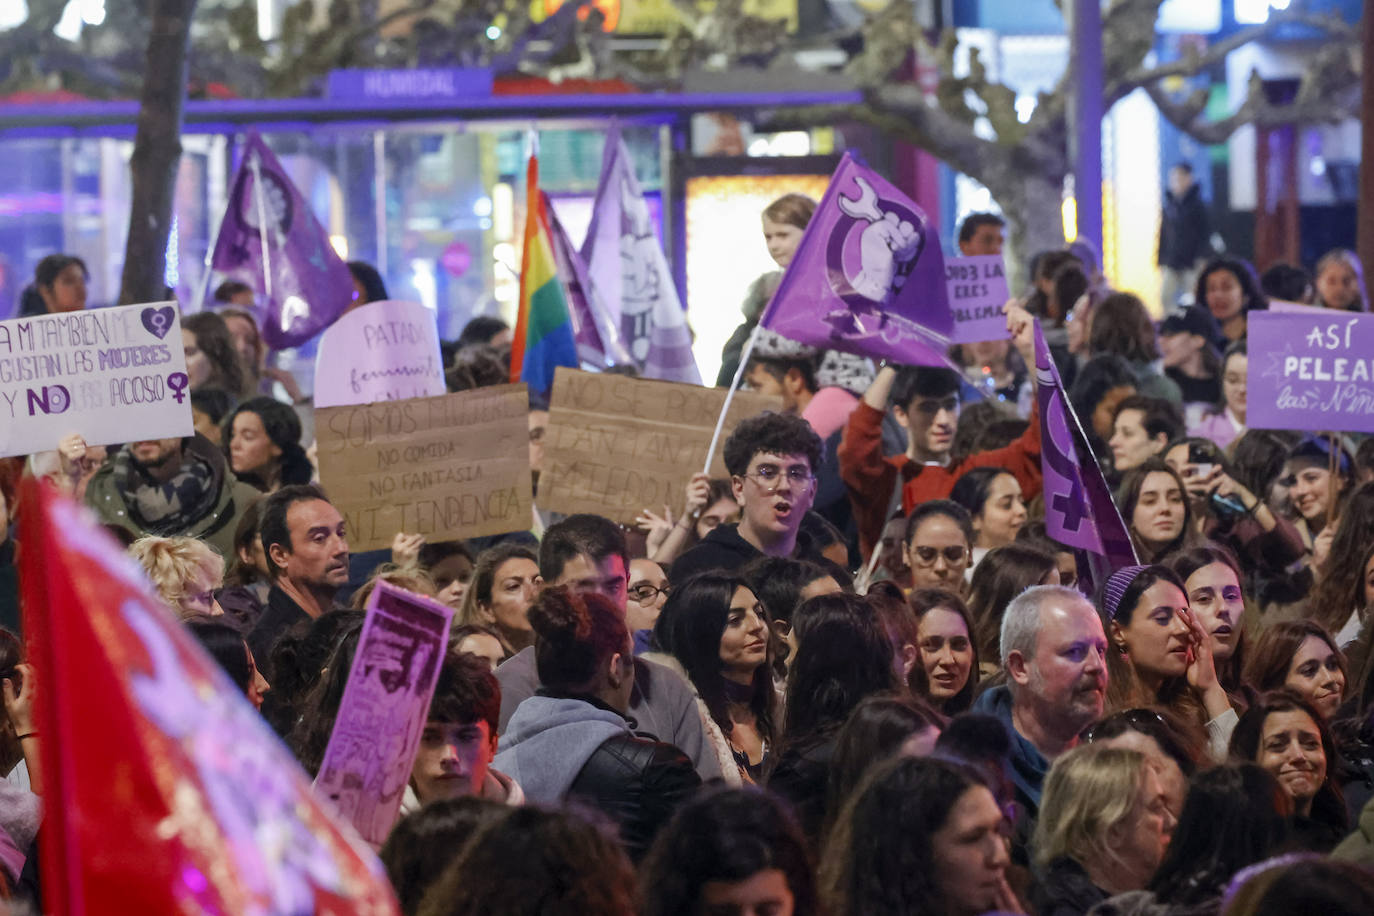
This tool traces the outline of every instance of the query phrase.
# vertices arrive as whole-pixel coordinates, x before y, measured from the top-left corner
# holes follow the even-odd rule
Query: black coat
[[[697,544],[686,551],[674,562],[671,573],[671,581],[679,583],[698,573],[709,570],[734,571],[764,554],[738,534],[738,524],[719,525]],[[812,540],[804,530],[799,532],[792,556],[797,559],[815,562],[821,558],[812,545]]]
[[[631,858],[637,862],[646,853],[658,831],[702,783],[691,760],[674,745],[628,734],[611,737],[597,748],[581,769],[568,790],[567,798],[595,808],[611,817],[619,826],[621,839]]]
[[[1044,871],[1037,874],[1031,897],[1032,906],[1039,916],[1081,916],[1109,897],[1107,892],[1093,883],[1087,873],[1077,861],[1067,857],[1061,857],[1052,861]]]
[[[1159,247],[1158,262],[1163,267],[1185,270],[1193,267],[1197,261],[1210,255],[1210,221],[1206,205],[1203,201],[1198,187],[1195,183],[1186,191],[1181,199],[1166,191],[1164,198]]]

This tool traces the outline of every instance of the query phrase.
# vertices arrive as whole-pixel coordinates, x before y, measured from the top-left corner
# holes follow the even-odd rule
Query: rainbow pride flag
[[[542,196],[538,189],[538,158],[532,155],[528,161],[526,194],[527,208],[521,266],[519,304],[511,356],[511,382],[523,381],[534,391],[547,394],[552,386],[556,366],[580,367],[572,321],[563,286],[559,279]]]

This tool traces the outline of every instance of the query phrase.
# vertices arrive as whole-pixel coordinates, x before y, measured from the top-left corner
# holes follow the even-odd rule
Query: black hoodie
[[[735,571],[752,560],[763,555],[761,551],[743,538],[738,532],[738,524],[719,525],[697,544],[681,555],[672,566],[671,579],[674,583],[682,582],[691,576],[707,570]],[[804,532],[799,531],[795,548],[792,554],[793,558],[815,562],[823,558],[814,550],[810,537]]]

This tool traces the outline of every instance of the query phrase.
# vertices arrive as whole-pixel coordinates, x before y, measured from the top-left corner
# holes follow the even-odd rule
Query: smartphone
[[[1190,464],[1194,466],[1194,477],[1206,477],[1212,472],[1214,465],[1211,452],[1204,446],[1199,443],[1191,443],[1189,447],[1188,458]]]

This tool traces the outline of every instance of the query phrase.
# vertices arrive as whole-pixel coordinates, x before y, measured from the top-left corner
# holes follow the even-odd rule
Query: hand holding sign
[[[1374,432],[1374,316],[1327,310],[1305,310],[1299,313],[1254,312],[1248,317],[1249,359],[1247,375],[1247,425],[1253,428]]]

